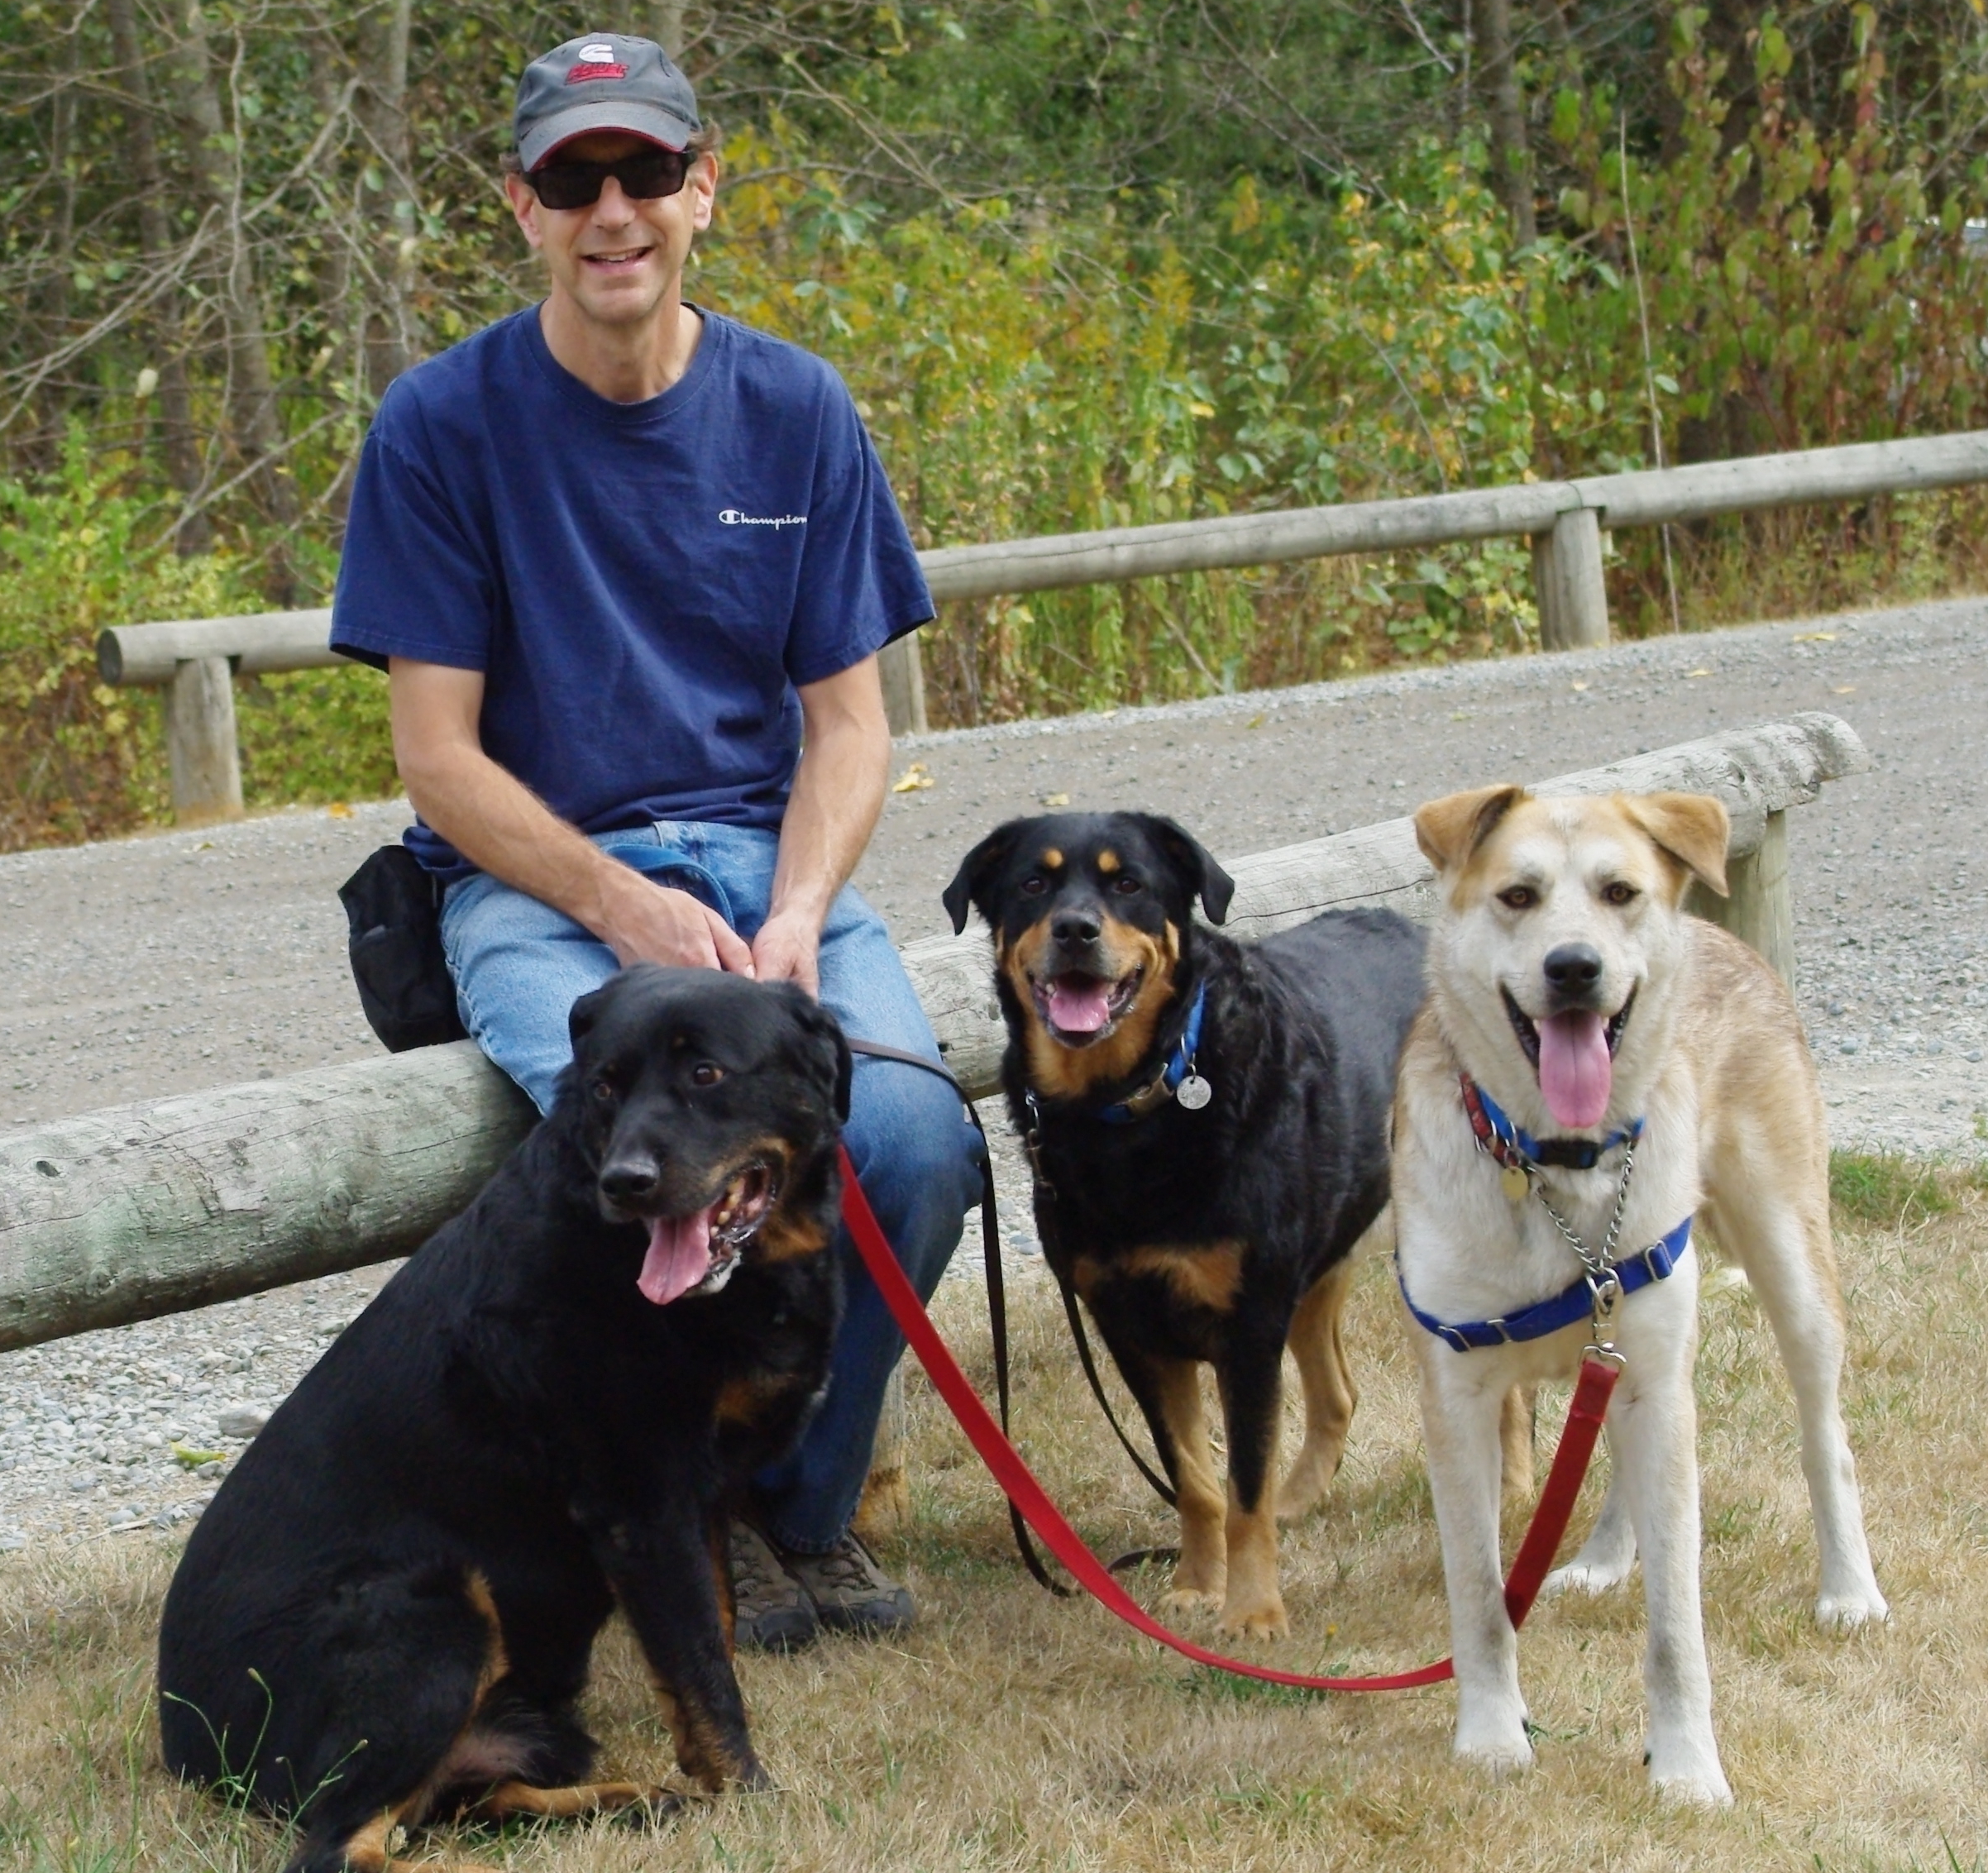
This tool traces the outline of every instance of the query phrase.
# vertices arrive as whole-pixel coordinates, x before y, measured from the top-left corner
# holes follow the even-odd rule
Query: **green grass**
[[[1830,1184],[1833,1205],[1840,1214],[1863,1224],[1895,1226],[1952,1213],[1957,1204],[1937,1166],[1888,1153],[1871,1154],[1838,1151],[1831,1154]],[[1977,1168],[1969,1180],[1978,1183],[1983,1173]]]

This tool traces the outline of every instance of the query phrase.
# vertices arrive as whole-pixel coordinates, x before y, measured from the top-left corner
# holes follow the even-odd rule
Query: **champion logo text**
[[[719,511],[718,518],[721,523],[729,526],[738,525],[769,527],[778,528],[806,524],[806,517],[797,514],[773,516],[753,516],[735,509],[728,508]]]

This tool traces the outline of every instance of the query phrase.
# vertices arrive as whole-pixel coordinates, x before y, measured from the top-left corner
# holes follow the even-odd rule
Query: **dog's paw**
[[[1222,1593],[1218,1590],[1210,1590],[1197,1587],[1176,1585],[1164,1595],[1162,1603],[1166,1611],[1176,1616],[1192,1616],[1218,1612],[1222,1605]]]
[[[1619,1566],[1588,1562],[1577,1556],[1574,1561],[1550,1573],[1541,1587],[1541,1598],[1551,1598],[1569,1590],[1595,1596],[1621,1584],[1627,1578],[1633,1560]]]
[[[1887,1602],[1874,1585],[1847,1592],[1823,1593],[1816,1603],[1814,1615],[1818,1626],[1826,1632],[1845,1634],[1870,1623],[1882,1623],[1889,1620],[1890,1610]]]
[[[1217,1629],[1226,1635],[1252,1639],[1281,1639],[1289,1636],[1289,1623],[1280,1597],[1244,1605],[1225,1605]]]
[[[1715,1762],[1709,1769],[1664,1776],[1651,1774],[1651,1788],[1660,1799],[1668,1804],[1709,1808],[1733,1806],[1733,1795],[1722,1772]]]
[[[675,1823],[691,1804],[692,1797],[659,1786],[647,1789],[640,1798],[612,1811],[610,1818],[615,1826],[638,1829],[667,1827]]]
[[[1515,1731],[1500,1726],[1495,1734],[1488,1731],[1467,1737],[1460,1727],[1453,1751],[1459,1761],[1494,1776],[1507,1776],[1531,1767],[1536,1756],[1522,1722]]]
[[[1338,1458],[1302,1450],[1278,1490],[1276,1515],[1279,1523],[1292,1523],[1310,1514],[1322,1503],[1338,1467]]]

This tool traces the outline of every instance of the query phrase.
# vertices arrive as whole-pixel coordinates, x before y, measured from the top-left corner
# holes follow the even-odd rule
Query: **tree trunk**
[[[686,0],[649,0],[649,36],[664,49],[672,60],[681,63],[684,53]]]
[[[413,308],[413,291],[419,224],[405,101],[412,0],[392,0],[367,18],[361,28],[355,111],[364,136],[371,233],[363,336],[366,388],[374,399],[418,356],[418,342]]]
[[[1484,81],[1489,94],[1493,175],[1497,189],[1511,210],[1518,246],[1531,245],[1537,233],[1524,101],[1518,82],[1512,35],[1511,0],[1476,0],[1479,52]]]
[[[251,471],[249,481],[268,517],[282,530],[295,527],[299,509],[294,480],[284,457],[284,437],[270,356],[266,318],[257,284],[255,253],[241,220],[241,165],[237,144],[221,104],[201,0],[186,0],[179,103],[196,189],[203,203],[222,220],[220,297],[227,331],[228,406],[234,440]],[[279,605],[294,603],[295,579],[289,557],[281,552],[271,563],[270,595]]]
[[[126,98],[127,142],[137,188],[137,207],[141,251],[148,275],[165,272],[175,261],[148,68],[132,0],[104,0]],[[181,297],[176,286],[156,299],[151,326],[156,350],[161,447],[170,485],[188,503],[196,498],[203,484],[203,465],[194,427],[181,326]],[[182,557],[206,552],[212,545],[212,529],[205,514],[195,513],[174,528],[174,546]]]

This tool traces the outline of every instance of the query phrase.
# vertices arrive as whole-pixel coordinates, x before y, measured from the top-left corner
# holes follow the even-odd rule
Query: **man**
[[[939,1057],[882,923],[847,883],[881,812],[890,749],[875,653],[933,612],[904,524],[846,388],[820,360],[684,301],[681,276],[694,235],[709,225],[717,179],[714,146],[685,76],[648,40],[599,33],[568,42],[529,66],[519,84],[506,188],[519,228],[547,266],[547,297],[403,375],[381,400],[355,483],[331,633],[335,647],[389,670],[395,757],[418,819],[406,841],[444,886],[442,935],[465,1026],[544,1111],[568,1058],[567,1010],[620,966],[643,959],[794,982],[818,994],[852,1035]],[[793,1456],[760,1478],[733,1545],[743,1643],[795,1646],[826,1627],[877,1631],[906,1622],[912,1604],[850,1533],[886,1383],[902,1345],[846,1240],[849,1302],[824,1403]],[[859,1058],[846,1142],[910,1278],[928,1295],[953,1249],[982,1173],[958,1099],[936,1077],[892,1063]]]

